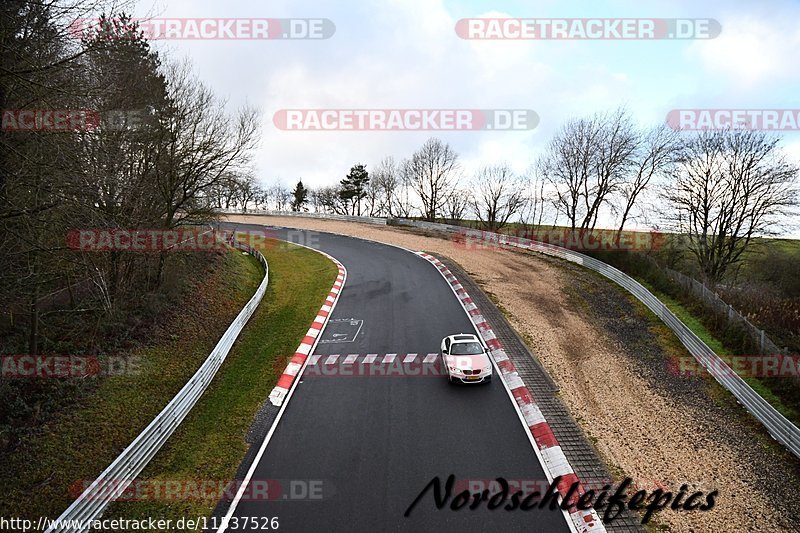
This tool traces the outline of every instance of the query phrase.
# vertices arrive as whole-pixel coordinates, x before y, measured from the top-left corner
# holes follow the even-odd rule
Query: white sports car
[[[443,363],[449,382],[470,384],[477,383],[484,383],[490,381],[492,376],[492,365],[486,347],[475,334],[456,334],[445,337],[442,341],[441,348]]]

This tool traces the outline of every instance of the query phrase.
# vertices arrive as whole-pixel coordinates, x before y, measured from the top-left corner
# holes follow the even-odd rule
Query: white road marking
[[[395,359],[397,354],[386,354],[384,357],[382,362],[385,364],[388,363],[392,363]]]
[[[335,364],[338,359],[339,355],[340,354],[336,354],[332,355],[329,355],[325,362],[326,365]]]
[[[251,481],[253,475],[262,458],[267,447],[298,385],[302,381],[299,379],[294,379],[290,388],[286,394],[281,396],[280,403],[277,404],[280,408],[276,417],[263,440],[246,474],[216,533],[224,533],[228,527],[231,518],[236,511],[238,504]],[[340,268],[340,274],[345,280],[347,273],[345,267],[337,260],[326,253],[319,250],[314,250],[332,260]],[[317,344],[320,338],[316,338],[313,345],[308,345],[308,349],[299,351],[307,356]],[[338,296],[331,306],[326,306],[329,312],[338,302]],[[313,250],[307,246],[303,245],[298,245],[305,248]],[[306,359],[304,364],[308,364],[309,358]]]
[[[414,353],[412,354],[408,354],[404,357],[403,362],[404,363],[409,363],[413,362],[416,358],[418,354]]]
[[[539,461],[542,466],[548,481],[552,482],[555,476],[550,472],[550,463],[554,458],[556,463],[560,457],[548,457],[549,461],[546,462],[531,432],[528,430],[527,423],[519,406],[511,391],[506,375],[504,375],[493,360],[493,366],[499,374],[500,380],[517,414],[521,424],[525,427],[525,432],[531,446]],[[594,524],[591,531],[605,532],[606,530],[593,510],[589,512]],[[567,525],[572,533],[578,533],[578,529],[570,514],[566,511],[562,510]],[[496,337],[491,329],[487,331],[482,331],[473,324],[476,333],[483,338],[485,342]],[[467,317],[472,318],[467,307],[472,307],[472,304],[466,304],[450,284],[453,293],[461,304]],[[428,254],[417,252],[417,254],[425,258]]]

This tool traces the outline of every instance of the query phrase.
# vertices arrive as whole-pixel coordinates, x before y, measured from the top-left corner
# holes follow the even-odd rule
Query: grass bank
[[[337,268],[325,257],[310,250],[283,243],[277,246],[267,246],[262,250],[270,266],[270,282],[262,304],[251,319],[209,388],[180,427],[138,479],[144,487],[163,486],[168,482],[188,488],[205,484],[213,490],[233,479],[248,447],[245,436],[257,412],[305,334],[328,293],[337,275]],[[194,518],[210,515],[217,502],[217,498],[194,494],[185,494],[177,497],[153,498],[146,497],[139,501],[116,502],[105,515],[110,517],[137,518],[155,517],[167,519]]]
[[[229,252],[214,271],[195,280],[182,309],[163,324],[158,324],[152,343],[125,354],[138,362],[138,371],[101,380],[80,402],[64,410],[0,462],[0,516],[36,519],[40,516],[57,517],[73,500],[83,481],[94,479],[154,417],[194,373],[260,283],[264,271],[252,257],[236,252]],[[270,285],[260,307],[246,327],[212,385],[145,474],[191,472],[192,478],[229,471],[224,467],[238,464],[244,449],[244,433],[283,365],[284,355],[294,351],[334,280],[337,270],[327,259],[307,249],[287,248],[273,244],[263,251],[270,264]]]

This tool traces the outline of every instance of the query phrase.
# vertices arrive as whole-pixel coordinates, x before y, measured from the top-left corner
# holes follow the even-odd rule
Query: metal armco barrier
[[[387,225],[387,218],[371,217],[340,215],[323,213],[272,211],[273,210],[249,210],[245,212],[240,210],[221,209],[216,211],[225,214],[246,216],[247,215],[261,215],[290,217],[311,218],[335,220],[365,223],[380,225]]]
[[[527,239],[453,225],[399,218],[346,217],[311,213],[266,212],[248,213],[281,216],[295,216],[324,219],[329,218],[365,223],[413,227],[430,231],[459,234],[460,238],[534,251],[575,263],[595,271],[613,281],[631,293],[663,321],[675,334],[693,357],[758,420],[762,423],[772,437],[783,445],[796,456],[800,458],[800,429],[786,418],[756,392],[660,301],[648,290],[632,278],[612,266],[589,256],[561,247]],[[239,212],[226,211],[231,214],[244,214]]]
[[[265,269],[265,275],[255,293],[224,333],[208,357],[186,384],[154,419],[133,441],[62,514],[47,531],[51,532],[72,531],[84,531],[88,528],[65,527],[66,520],[76,524],[80,521],[84,524],[100,516],[108,504],[120,496],[142,471],[180,424],[196,403],[208,386],[221,366],[242,329],[253,314],[264,296],[269,280],[268,264],[261,253],[245,244],[230,239],[232,245],[255,256]]]
[[[397,219],[389,222],[398,225],[407,225],[424,229],[443,231],[449,233],[457,233],[465,239],[534,251],[566,260],[583,266],[601,274],[630,292],[663,321],[676,335],[693,357],[757,419],[762,423],[772,437],[783,445],[796,456],[800,458],[800,429],[787,419],[754,390],[739,376],[709,347],[648,290],[636,281],[619,270],[592,257],[564,248],[528,239],[471,229],[457,226],[401,219]]]

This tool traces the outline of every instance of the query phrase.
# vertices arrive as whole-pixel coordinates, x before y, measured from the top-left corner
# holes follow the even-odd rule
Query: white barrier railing
[[[499,245],[535,251],[576,263],[597,272],[618,284],[636,297],[665,323],[676,335],[692,356],[757,419],[761,422],[773,438],[790,450],[795,456],[800,457],[800,429],[787,419],[755,391],[708,346],[648,290],[635,280],[614,267],[592,257],[564,248],[528,239],[450,225],[402,219],[396,219],[389,223],[459,234],[459,238],[472,239],[483,242],[493,242]]]
[[[244,216],[249,215],[260,215],[275,216],[298,217],[325,219],[366,223],[380,225],[387,225],[387,219],[379,217],[371,217],[355,216],[321,213],[283,211],[261,210],[250,210],[246,211],[226,209],[220,209],[216,211],[223,214],[240,215]]]
[[[118,498],[147,465],[191,410],[210,383],[227,356],[237,337],[260,303],[266,291],[269,279],[268,264],[262,254],[248,245],[231,240],[232,245],[253,255],[265,268],[265,275],[255,293],[224,333],[208,357],[186,384],[154,419],[133,441],[62,514],[47,531],[51,532],[72,531],[83,531],[87,529],[68,528],[62,524],[88,523],[101,515],[108,504]]]

